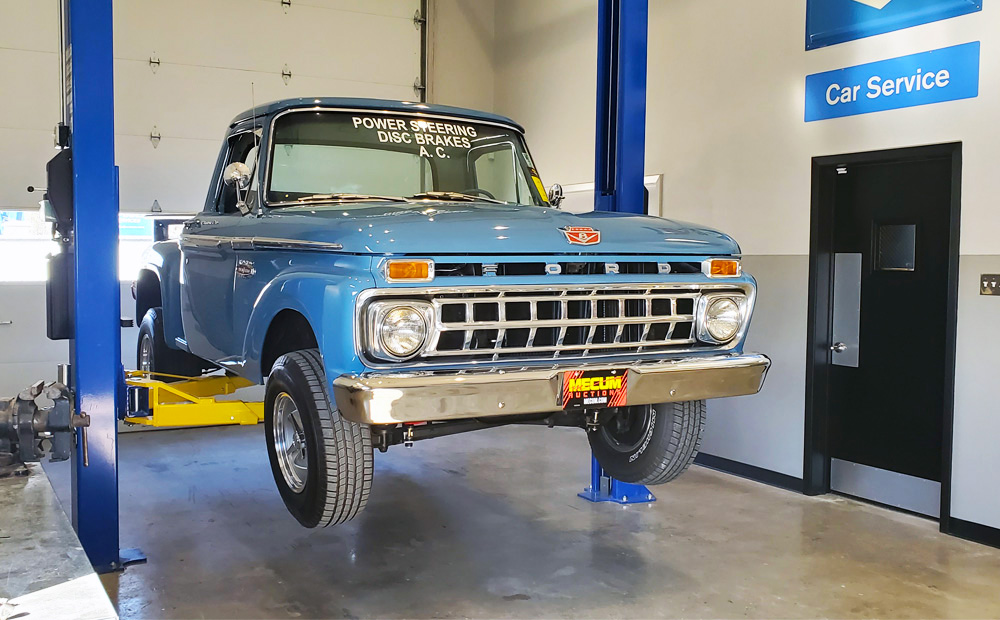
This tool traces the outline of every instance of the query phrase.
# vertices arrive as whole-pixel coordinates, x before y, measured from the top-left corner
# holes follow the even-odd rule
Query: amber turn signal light
[[[385,273],[387,281],[391,282],[404,281],[430,281],[434,278],[433,261],[429,260],[388,260]]]
[[[741,273],[740,261],[732,259],[710,259],[703,264],[703,272],[710,277],[738,277]]]

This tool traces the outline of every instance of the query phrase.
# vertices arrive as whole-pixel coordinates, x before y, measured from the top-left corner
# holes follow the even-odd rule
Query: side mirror
[[[233,185],[239,190],[245,190],[251,185],[251,172],[248,166],[241,162],[233,162],[226,167],[223,173],[224,182],[228,185]]]
[[[246,202],[246,190],[250,187],[252,174],[250,168],[245,164],[241,162],[232,162],[223,170],[223,181],[228,186],[232,186],[236,189],[237,207],[243,215],[249,214],[250,210]]]
[[[555,207],[558,208],[565,198],[565,195],[562,186],[559,184],[554,184],[548,188],[548,199],[550,204]]]

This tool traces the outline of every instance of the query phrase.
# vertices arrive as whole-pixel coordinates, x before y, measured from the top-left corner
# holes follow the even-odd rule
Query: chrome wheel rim
[[[284,392],[280,392],[275,400],[273,417],[274,447],[281,472],[287,486],[295,493],[300,493],[304,490],[308,477],[308,452],[301,415],[291,396]]]
[[[139,370],[146,372],[151,372],[152,368],[152,338],[148,335],[144,335],[140,343],[139,356]]]

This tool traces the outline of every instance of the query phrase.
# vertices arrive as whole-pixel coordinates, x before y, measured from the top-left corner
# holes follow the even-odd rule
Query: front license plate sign
[[[561,405],[562,409],[597,408],[604,408],[624,406],[627,400],[627,370],[576,370],[564,372],[562,376]]]

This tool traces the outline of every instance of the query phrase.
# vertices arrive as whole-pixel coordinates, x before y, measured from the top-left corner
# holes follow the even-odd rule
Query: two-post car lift
[[[69,259],[69,314],[71,326],[71,381],[75,394],[76,412],[89,414],[91,422],[87,431],[78,433],[73,465],[73,523],[90,560],[98,571],[116,570],[131,558],[119,551],[117,422],[126,416],[126,382],[121,364],[120,329],[121,314],[117,259],[118,173],[114,157],[113,0],[63,0],[64,71],[67,78],[62,143],[71,152],[72,224],[61,242]],[[609,211],[642,212],[646,209],[643,188],[647,26],[648,0],[600,0],[597,106],[595,209]],[[153,415],[128,417],[128,422],[164,426],[257,422],[263,414],[260,404],[215,399],[215,395],[228,393],[240,386],[240,381],[218,376],[172,384],[130,373],[127,383],[148,389]],[[591,489],[581,495],[593,501],[652,501],[648,488],[610,480],[594,461]]]

